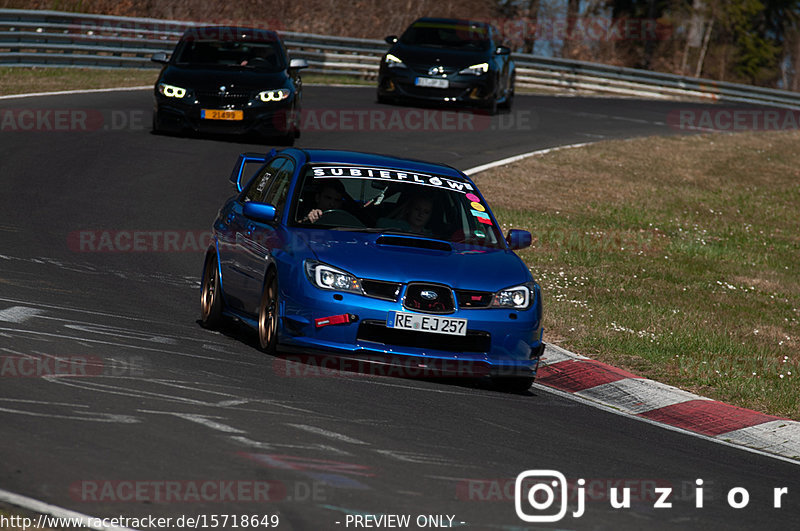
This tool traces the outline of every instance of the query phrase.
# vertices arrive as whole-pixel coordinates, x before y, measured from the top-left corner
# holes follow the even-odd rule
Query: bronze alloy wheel
[[[207,255],[204,270],[201,291],[201,321],[204,326],[210,328],[219,325],[222,317],[222,306],[217,258],[215,253],[209,252]]]
[[[277,277],[274,271],[270,271],[265,280],[264,288],[259,308],[258,329],[259,343],[262,350],[269,354],[274,354],[276,350],[277,340],[278,310],[278,286]]]

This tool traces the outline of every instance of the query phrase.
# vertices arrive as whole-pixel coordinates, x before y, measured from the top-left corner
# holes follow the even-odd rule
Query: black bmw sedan
[[[457,19],[421,18],[411,24],[400,37],[392,36],[386,37],[386,42],[392,45],[381,61],[378,82],[378,101],[385,103],[404,100],[465,104],[485,108],[493,115],[499,107],[510,108],[514,94],[515,67],[510,55],[511,50],[506,46],[501,45],[497,30],[490,24]]]
[[[302,85],[299,70],[308,66],[304,59],[289,60],[285,46],[275,32],[269,30],[237,27],[214,26],[188,28],[168,59],[165,53],[154,53],[152,60],[164,65],[155,85],[154,94],[153,131],[158,132],[184,132],[250,134],[281,138],[290,145],[299,134],[299,117],[302,95]]]

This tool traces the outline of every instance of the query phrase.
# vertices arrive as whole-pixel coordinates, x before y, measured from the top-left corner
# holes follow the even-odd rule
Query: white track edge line
[[[99,531],[136,531],[129,528],[105,526],[101,525],[97,526],[90,525],[93,520],[103,520],[99,517],[89,516],[84,514],[66,509],[31,498],[0,489],[0,502],[5,502],[11,505],[33,511],[40,514],[44,514],[63,519],[80,519],[82,528],[92,529]]]
[[[560,146],[528,152],[485,164],[464,170],[463,173],[469,176],[497,167],[509,164],[531,157],[550,153],[562,150],[583,147],[596,143],[598,142],[586,142],[582,143],[578,143]]]
[[[149,85],[145,86],[137,86],[113,88],[93,89],[73,90],[46,92],[32,93],[5,95],[0,96],[0,100],[25,98],[28,97],[40,97],[45,96],[68,95],[113,92],[119,92],[139,90],[152,89],[154,85]]]

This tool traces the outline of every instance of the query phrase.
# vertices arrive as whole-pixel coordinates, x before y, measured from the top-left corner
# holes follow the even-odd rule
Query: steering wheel
[[[355,216],[345,210],[339,209],[331,209],[323,211],[323,212],[318,219],[317,223],[328,225],[335,225],[349,227],[364,227],[365,225]]]

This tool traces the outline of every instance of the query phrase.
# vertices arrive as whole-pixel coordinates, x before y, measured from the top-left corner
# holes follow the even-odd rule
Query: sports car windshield
[[[496,248],[504,247],[502,234],[490,216],[488,207],[473,186],[465,181],[436,175],[376,167],[319,165],[309,168],[304,176],[292,210],[294,223],[300,226],[359,232],[372,232],[421,236],[449,242]]]
[[[277,42],[251,42],[227,40],[208,40],[193,39],[184,41],[177,53],[176,63],[201,66],[234,67],[249,68],[271,72],[278,72],[285,69],[286,65],[282,50]]]
[[[447,24],[428,22],[418,22],[411,25],[403,34],[399,40],[404,44],[418,46],[447,48],[484,51],[490,49],[490,43],[486,29],[482,26],[463,24]]]

